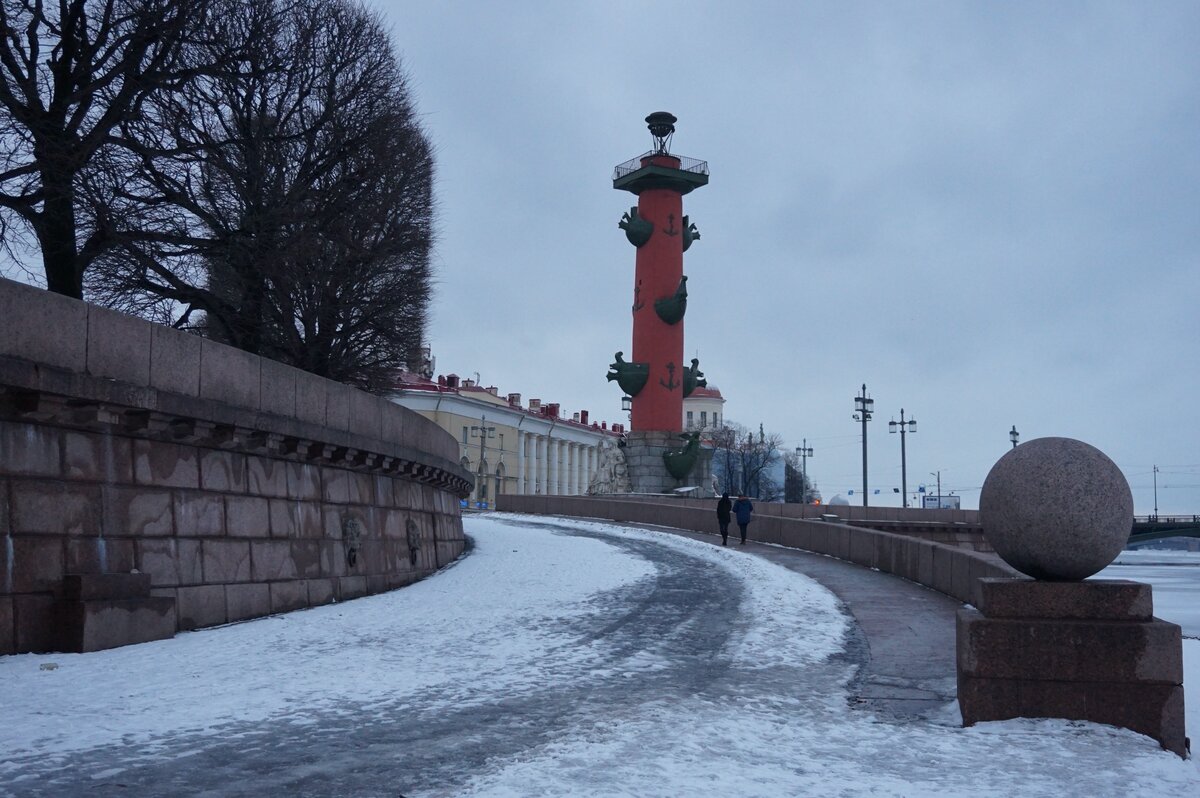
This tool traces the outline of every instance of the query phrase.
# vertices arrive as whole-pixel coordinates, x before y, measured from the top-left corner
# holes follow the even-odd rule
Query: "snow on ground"
[[[144,759],[178,756],[171,743],[187,735],[218,736],[238,721],[313,721],[353,705],[408,702],[425,712],[537,691],[552,674],[582,680],[606,662],[599,644],[581,644],[567,633],[572,621],[604,614],[604,593],[655,576],[655,567],[623,546],[661,545],[720,569],[744,588],[731,658],[747,669],[784,673],[792,690],[705,692],[648,701],[619,718],[582,711],[551,741],[487,761],[455,795],[851,795],[938,796],[1200,795],[1200,764],[1164,752],[1150,739],[1108,726],[1055,720],[1018,720],[961,729],[953,701],[935,723],[899,723],[850,708],[841,689],[852,668],[837,657],[848,622],[831,593],[805,577],[745,553],[667,534],[597,523],[562,522],[602,537],[559,535],[538,526],[545,519],[472,516],[464,522],[477,548],[441,574],[398,592],[180,636],[174,639],[85,655],[23,655],[0,658],[0,794],[32,777],[29,770],[71,766],[72,755],[117,743],[133,744]],[[1189,640],[1187,684],[1200,685],[1200,654]],[[654,669],[662,664],[631,658],[622,667]]]

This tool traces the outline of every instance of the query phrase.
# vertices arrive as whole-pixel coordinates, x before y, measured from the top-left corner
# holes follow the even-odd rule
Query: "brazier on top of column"
[[[1131,581],[1087,579],[1111,563],[1124,547],[1132,528],[1133,504],[1129,486],[1116,465],[1097,448],[1068,438],[1041,438],[1013,448],[994,465],[985,481],[979,503],[984,535],[1000,557],[1031,579],[979,579],[974,586],[974,608],[959,609],[957,624],[958,697],[964,725],[1020,717],[1054,717],[1107,723],[1147,735],[1181,756],[1186,754],[1181,627],[1153,617],[1152,586]]]

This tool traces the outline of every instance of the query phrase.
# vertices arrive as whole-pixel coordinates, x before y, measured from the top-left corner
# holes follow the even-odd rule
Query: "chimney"
[[[589,411],[583,410],[578,414],[580,423],[587,425],[589,422]]]
[[[546,406],[546,415],[551,418],[558,418],[559,416],[560,407],[559,403],[548,403]]]
[[[540,412],[541,408],[541,399],[530,399],[528,409],[532,412],[536,413]]]
[[[580,413],[575,411],[572,415],[572,421],[575,423],[580,423]]]
[[[607,430],[607,423],[606,421],[602,421],[600,427],[603,430]]]
[[[437,378],[437,385],[444,387],[447,385],[447,378],[443,375],[439,375]]]
[[[459,379],[458,375],[454,374],[450,374],[445,377],[445,381],[446,387],[453,389],[457,389],[459,386]]]
[[[498,386],[488,386],[486,389],[487,392],[492,395],[498,397]]]
[[[475,388],[475,381],[470,379],[464,379],[462,382],[462,388]]]
[[[519,408],[521,405],[521,393],[509,393],[507,397],[508,404],[513,407]]]

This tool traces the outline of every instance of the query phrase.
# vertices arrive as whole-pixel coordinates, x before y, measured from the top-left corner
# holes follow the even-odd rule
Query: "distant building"
[[[936,495],[925,493],[922,497],[922,509],[960,509],[960,496],[951,494]]]
[[[711,385],[707,387],[698,387],[687,397],[683,401],[683,431],[700,431],[720,428],[724,420],[724,407],[725,401],[717,387]]]
[[[511,393],[501,396],[496,386],[483,387],[453,374],[433,378],[404,370],[396,375],[395,389],[389,399],[430,419],[459,440],[460,464],[476,478],[476,486],[469,500],[470,506],[485,509],[495,507],[495,497],[501,493],[561,495],[585,494],[599,466],[599,449],[604,439],[618,439],[625,427],[592,422],[586,409],[564,418],[558,404],[532,399],[523,407],[521,394]]]

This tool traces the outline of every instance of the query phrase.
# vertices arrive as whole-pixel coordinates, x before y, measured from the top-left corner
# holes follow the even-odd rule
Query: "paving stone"
[[[104,533],[110,537],[125,536],[138,537],[170,535],[174,532],[171,491],[145,488],[111,487],[106,486],[101,490]]]
[[[178,627],[182,630],[218,625],[228,621],[225,600],[225,587],[221,585],[200,585],[196,586],[178,588],[176,592],[177,599]]]
[[[220,537],[225,535],[225,518],[224,514],[225,504],[222,495],[193,491],[175,491],[174,496],[174,527],[177,535],[184,537]]]
[[[228,618],[231,622],[269,615],[271,611],[270,591],[268,585],[264,583],[246,583],[225,585]]]
[[[13,534],[40,534],[60,536],[94,536],[101,533],[101,486],[38,480],[14,480],[11,486],[11,519]]]
[[[64,430],[62,434],[64,474],[67,478],[103,482],[109,484],[131,484],[133,480],[132,440],[128,438],[98,433],[86,433]]]
[[[139,484],[160,488],[165,487],[200,488],[198,454],[194,447],[166,442],[138,439],[133,442],[135,479]]]
[[[206,540],[201,543],[203,581],[209,584],[239,582],[248,582],[251,578],[251,557],[250,542],[242,540]]]

